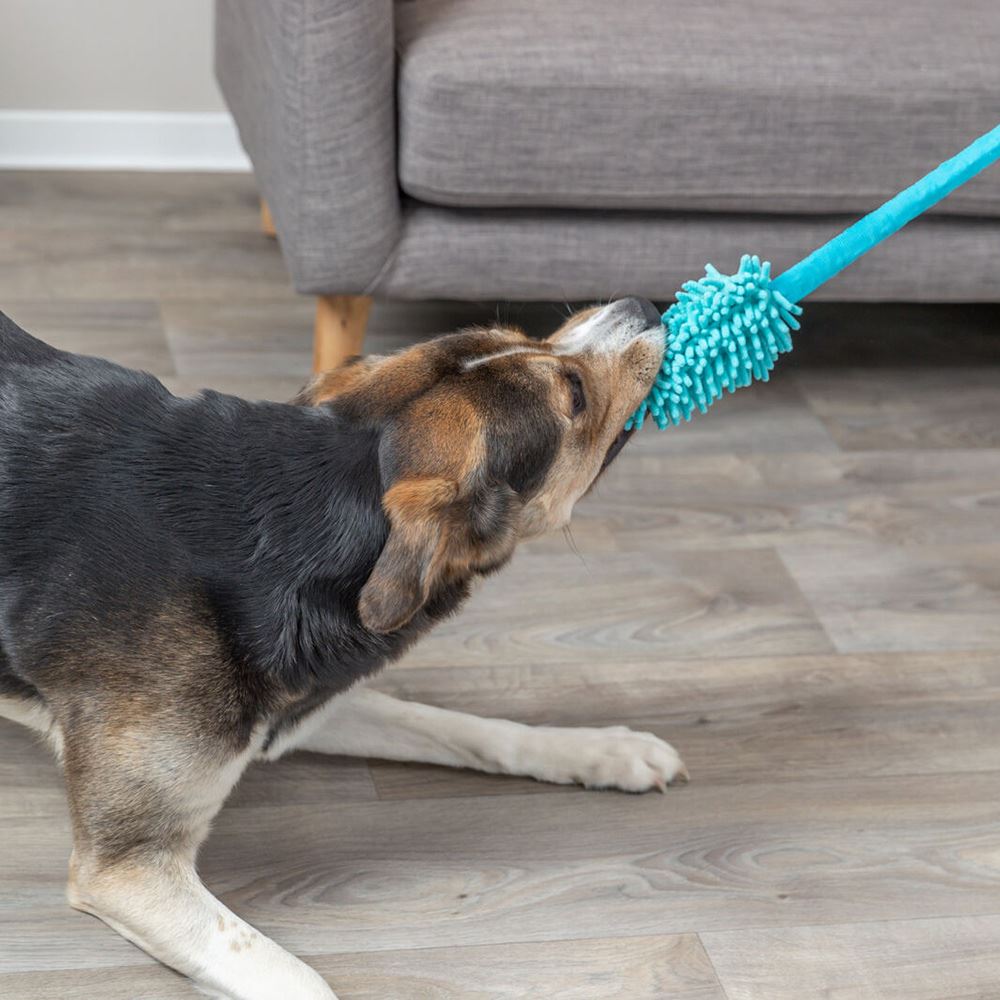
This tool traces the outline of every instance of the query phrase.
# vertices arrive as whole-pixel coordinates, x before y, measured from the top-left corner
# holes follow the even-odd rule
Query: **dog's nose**
[[[631,301],[635,303],[644,318],[650,327],[660,326],[662,321],[660,311],[650,300],[640,297],[634,297]]]

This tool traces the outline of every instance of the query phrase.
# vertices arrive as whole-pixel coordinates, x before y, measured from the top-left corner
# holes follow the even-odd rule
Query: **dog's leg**
[[[570,728],[530,726],[506,720],[485,718],[402,700],[361,687],[339,696],[289,731],[278,734],[263,755],[272,760],[293,749],[472,768],[487,772],[523,775],[554,783],[579,783],[592,788],[615,788],[635,792],[663,789],[676,779],[687,780],[686,768],[674,749],[656,736],[619,727],[597,728]]]
[[[249,761],[259,750],[263,734],[252,734],[249,741],[213,734],[210,720],[188,717],[174,707],[167,711],[135,697],[126,704],[89,701],[63,712],[64,762],[74,828],[68,897],[72,906],[97,916],[154,957],[190,977],[208,995],[229,1000],[336,1000],[335,995],[316,972],[227,910],[201,883],[194,868],[195,855],[214,815]]]

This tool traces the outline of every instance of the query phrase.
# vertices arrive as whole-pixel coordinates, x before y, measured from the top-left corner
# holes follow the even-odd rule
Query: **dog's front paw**
[[[688,780],[688,772],[681,758],[671,745],[650,733],[633,731],[623,726],[571,729],[540,727],[532,731],[535,737],[536,767],[530,770],[538,779],[558,783],[578,783],[590,788],[613,788],[635,793],[658,789],[664,792],[671,783]]]

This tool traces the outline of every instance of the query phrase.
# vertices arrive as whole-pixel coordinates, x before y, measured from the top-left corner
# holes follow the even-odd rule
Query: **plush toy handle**
[[[858,221],[773,280],[771,287],[793,303],[797,303],[855,261],[861,256],[1000,158],[1000,124],[909,187]]]

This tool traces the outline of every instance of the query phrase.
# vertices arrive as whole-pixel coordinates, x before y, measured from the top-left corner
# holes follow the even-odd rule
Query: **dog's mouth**
[[[619,433],[610,446],[600,467],[599,474],[604,472],[622,450],[635,431],[635,427],[628,429],[624,429]]]

